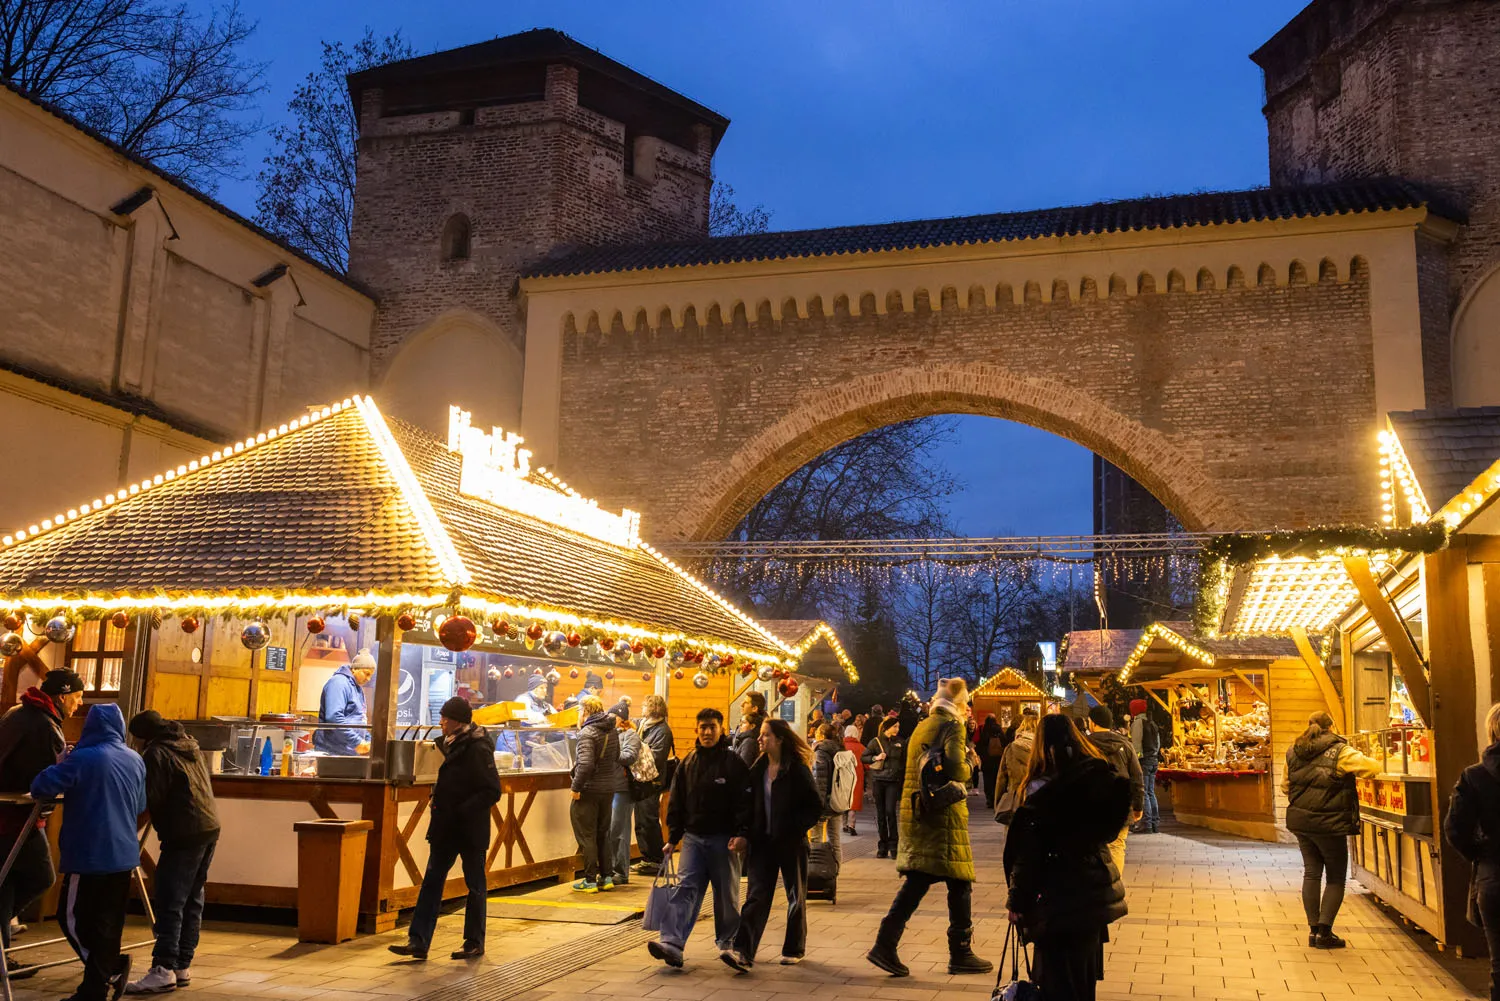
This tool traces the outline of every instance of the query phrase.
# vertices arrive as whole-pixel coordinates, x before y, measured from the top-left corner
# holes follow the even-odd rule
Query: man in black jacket
[[[28,689],[0,721],[0,792],[28,793],[35,776],[60,760],[66,747],[61,722],[77,711],[83,700],[84,683],[80,676],[70,670],[49,671],[39,686]],[[0,853],[8,853],[18,838],[24,843],[0,891],[0,939],[9,948],[11,919],[54,884],[55,874],[44,828],[50,809],[44,811],[36,826],[25,830],[30,806],[0,806]],[[16,963],[11,966],[13,979],[31,964]]]
[[[714,895],[715,940],[721,953],[731,950],[739,919],[740,854],[747,847],[753,807],[747,765],[732,749],[724,732],[722,711],[709,707],[697,713],[696,746],[676,770],[670,791],[667,818],[669,843],[664,848],[669,855],[679,843],[683,847],[677,869],[682,883],[662,921],[660,940],[647,943],[651,956],[676,968],[683,965],[683,947],[694,926],[707,886],[712,883]]]
[[[1088,739],[1103,755],[1121,777],[1127,779],[1130,785],[1130,812],[1126,825],[1109,845],[1110,854],[1119,873],[1123,877],[1127,836],[1131,825],[1142,818],[1144,807],[1144,780],[1139,760],[1129,739],[1113,730],[1113,713],[1108,707],[1101,704],[1090,708],[1087,719]]]
[[[146,805],[161,845],[153,882],[154,935],[152,966],[144,977],[127,985],[127,994],[164,993],[190,983],[192,962],[199,940],[204,903],[204,890],[220,831],[210,775],[197,743],[178,722],[164,719],[158,712],[148,709],[130,719],[129,734],[144,743]]]
[[[500,782],[494,759],[495,741],[484,729],[472,722],[472,708],[464,698],[455,696],[446,701],[441,710],[442,735],[436,743],[444,758],[430,796],[427,838],[430,845],[429,858],[408,932],[408,943],[388,947],[392,953],[425,961],[434,931],[448,874],[456,860],[460,860],[467,890],[463,947],[451,954],[451,959],[474,959],[484,955],[487,886],[486,855],[490,838],[490,808],[501,798]]]

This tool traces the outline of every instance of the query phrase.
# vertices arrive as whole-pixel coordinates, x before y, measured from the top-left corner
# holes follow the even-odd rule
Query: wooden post
[[[1293,626],[1289,630],[1300,656],[1317,682],[1330,711],[1341,731],[1346,734],[1351,732],[1351,722],[1337,691],[1321,659],[1313,648],[1305,629],[1299,626]]]
[[[1426,609],[1425,636],[1429,662],[1432,666],[1431,689],[1434,771],[1433,797],[1438,835],[1435,840],[1441,866],[1439,894],[1444,941],[1471,955],[1480,955],[1485,947],[1484,936],[1466,920],[1470,866],[1444,844],[1441,834],[1452,792],[1463,769],[1479,759],[1476,707],[1474,693],[1474,661],[1469,616],[1469,588],[1467,558],[1461,536],[1456,536],[1449,548],[1424,556],[1422,568]]]
[[[397,628],[393,615],[382,615],[377,619],[376,640],[378,650],[373,704],[369,708],[371,778],[385,778],[387,774],[386,765],[387,746],[393,736],[399,690],[401,630]]]
[[[256,721],[259,717],[259,689],[261,673],[261,667],[264,657],[263,651],[250,650],[250,669],[247,716]]]
[[[209,618],[202,623],[202,637],[198,667],[199,684],[197,708],[197,719],[208,719],[209,688],[212,675],[211,664],[215,631],[214,624],[216,620]]]

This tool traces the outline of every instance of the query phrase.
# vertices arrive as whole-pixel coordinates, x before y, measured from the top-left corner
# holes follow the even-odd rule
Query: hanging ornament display
[[[671,652],[670,661],[673,666],[679,665],[686,662],[686,653],[681,650],[675,650]]]
[[[749,677],[754,671],[754,665],[747,663],[741,667],[739,672],[742,677]]]
[[[6,630],[13,633],[20,631],[24,622],[23,617],[13,612],[8,614],[4,617],[3,624]]]
[[[250,622],[244,626],[240,635],[241,642],[249,650],[254,651],[262,649],[267,646],[270,640],[270,631],[264,623],[258,622]]]
[[[187,634],[192,634],[196,632],[200,625],[199,619],[195,616],[185,616],[179,620],[181,631]]]
[[[123,611],[116,611],[111,618],[111,624],[114,628],[123,630],[129,625],[130,619],[129,614]]]
[[[616,642],[615,638],[611,637],[603,637],[596,640],[596,645],[601,655],[609,655],[613,652]]]
[[[772,675],[773,679],[783,679],[786,675],[785,669],[777,668],[773,670]]]
[[[567,633],[566,640],[567,645],[571,648],[576,648],[581,645],[583,638],[581,634],[575,631]]]
[[[0,640],[0,653],[7,657],[11,657],[21,652],[25,645],[22,635],[15,631],[8,631]]]
[[[685,676],[685,672],[681,669],[679,669],[674,672],[673,676],[675,680],[682,680]]]
[[[795,697],[800,688],[799,684],[795,678],[787,678],[779,683],[777,689],[784,698],[790,698]]]
[[[71,640],[75,632],[75,627],[63,616],[55,616],[46,623],[43,633],[50,642],[62,644]]]
[[[735,657],[731,654],[722,655],[721,662],[721,666],[727,669],[728,668],[732,667],[735,662]]]
[[[445,619],[438,628],[438,636],[444,647],[455,652],[467,651],[477,639],[477,628],[472,620],[465,616],[455,615]]]
[[[611,652],[616,663],[622,665],[628,663],[634,657],[634,652],[630,643],[624,640],[620,640],[615,643]]]
[[[401,613],[396,620],[396,624],[399,629],[403,631],[409,631],[415,628],[416,622],[415,617],[409,613]]]
[[[510,624],[504,619],[498,618],[491,621],[490,626],[491,632],[498,638],[504,638],[508,637],[510,630]]]
[[[561,631],[555,631],[545,635],[542,641],[543,652],[549,656],[559,656],[567,645],[567,638]]]
[[[574,679],[576,680],[579,676],[579,669],[575,667],[570,670],[569,675],[570,679]]]
[[[693,676],[693,684],[696,688],[701,689],[707,688],[710,682],[709,676],[705,673],[700,671]]]
[[[317,635],[323,633],[326,627],[326,622],[322,616],[315,615],[310,617],[306,620],[305,627],[307,632],[312,635]]]
[[[652,657],[659,661],[665,659],[667,655],[667,650],[665,646],[658,646],[653,650]]]
[[[638,655],[642,653],[645,648],[644,643],[639,640],[636,640],[630,644],[631,653]]]
[[[707,663],[710,670],[718,670],[724,661],[717,653],[708,655],[707,659]]]
[[[541,676],[543,673],[541,669],[538,667],[532,669],[531,674],[537,676]]]
[[[757,676],[760,681],[765,682],[772,681],[775,676],[774,669],[769,665],[764,665],[759,668],[757,672]]]
[[[502,677],[508,679],[514,677],[514,671],[512,667],[506,666],[501,673]]]
[[[526,630],[526,636],[533,641],[539,641],[544,638],[545,630],[541,623],[533,622]]]
[[[487,670],[487,675],[490,680],[499,680],[502,676],[501,670],[496,667],[492,666]]]
[[[548,684],[555,686],[561,681],[561,675],[555,668],[554,670],[549,671],[545,677]]]

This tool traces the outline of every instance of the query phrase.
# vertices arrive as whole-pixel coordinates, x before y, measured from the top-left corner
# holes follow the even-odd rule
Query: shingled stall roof
[[[574,622],[666,643],[679,642],[784,661],[792,656],[787,645],[643,543],[618,546],[460,492],[460,457],[423,430],[384,418],[371,400],[364,396],[326,409],[3,537],[0,541],[0,600],[32,610],[179,607],[214,609],[250,604],[297,610],[343,605],[353,609],[447,606],[455,595],[463,608],[526,621]]]
[[[1140,638],[1142,629],[1093,629],[1069,631],[1064,640],[1060,669],[1065,672],[1078,673],[1108,673],[1116,671],[1123,667]]]
[[[1389,412],[1388,418],[1430,510],[1437,511],[1468,487],[1500,458],[1500,406]]]
[[[1166,621],[1153,623],[1144,630],[1122,669],[1121,680],[1139,682],[1189,670],[1214,673],[1217,677],[1227,675],[1237,668],[1243,670],[1247,663],[1260,663],[1300,656],[1295,643],[1290,637],[1270,636],[1203,637],[1197,634],[1189,622]]]
[[[1014,668],[1006,667],[980,682],[971,693],[971,699],[990,698],[1041,700],[1046,697],[1042,690]]]
[[[1465,221],[1463,212],[1423,186],[1401,179],[1363,179],[1328,184],[1203,193],[1102,202],[1089,205],[902,222],[732,236],[687,241],[589,248],[539,263],[528,270],[525,277],[540,278],[685,267],[753,261],[813,258],[862,253],[1008,242],[1039,238],[1157,230],[1421,208],[1455,221]]]

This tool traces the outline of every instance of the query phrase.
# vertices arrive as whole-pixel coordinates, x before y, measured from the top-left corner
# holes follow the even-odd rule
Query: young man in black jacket
[[[190,984],[192,963],[199,940],[204,904],[204,890],[220,831],[210,775],[197,743],[178,722],[164,719],[158,712],[149,709],[134,716],[129,723],[129,733],[144,744],[146,805],[161,845],[156,865],[153,892],[155,942],[151,967],[144,977],[127,985],[126,994],[164,993]]]
[[[677,768],[669,794],[667,821],[669,842],[664,849],[669,855],[680,843],[682,850],[678,865],[681,886],[662,922],[660,940],[648,943],[649,954],[675,968],[683,965],[683,947],[695,924],[705,891],[711,881],[714,893],[715,941],[721,953],[731,949],[739,920],[740,853],[746,850],[753,806],[747,765],[731,748],[723,727],[723,713],[714,708],[703,708],[697,715],[697,739],[694,749]]]
[[[472,723],[472,709],[465,699],[456,696],[446,701],[441,710],[442,735],[436,743],[443,757],[429,801],[428,840],[430,844],[429,859],[408,933],[407,944],[388,946],[390,952],[425,961],[434,931],[448,875],[455,860],[460,860],[467,890],[463,947],[451,954],[451,959],[472,959],[484,956],[486,917],[486,853],[490,838],[490,808],[501,798],[500,782],[494,759],[495,741],[484,728]]]
[[[40,684],[23,693],[18,704],[0,717],[0,792],[28,793],[35,777],[60,759],[66,747],[61,722],[77,711],[83,700],[84,681],[72,670],[49,671]],[[0,853],[7,853],[19,837],[23,845],[0,891],[0,940],[9,948],[11,919],[54,884],[55,874],[44,828],[50,809],[44,811],[36,826],[24,830],[31,809],[25,805],[0,806]],[[11,977],[16,978],[31,964],[13,963]]]

